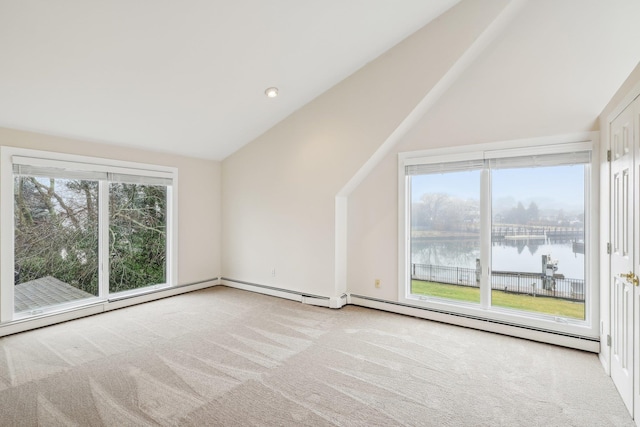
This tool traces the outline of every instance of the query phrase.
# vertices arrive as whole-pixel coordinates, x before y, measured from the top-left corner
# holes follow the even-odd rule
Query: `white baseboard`
[[[0,337],[55,324],[93,315],[121,308],[177,295],[215,286],[219,284],[219,279],[217,278],[196,283],[166,288],[138,295],[134,295],[124,298],[107,301],[98,302],[92,305],[73,308],[60,312],[50,313],[5,323],[0,326]]]
[[[234,280],[222,278],[220,282],[221,285],[229,287],[253,292],[295,301],[299,302],[303,302],[303,295],[299,293],[271,287]]]
[[[313,295],[307,295],[300,292],[226,278],[222,278],[220,284],[225,286],[292,300],[312,305],[333,308],[340,308],[348,304],[381,310],[470,328],[566,347],[590,352],[599,353],[600,349],[600,342],[594,339],[557,333],[487,320],[467,317],[450,313],[445,313],[397,302],[375,299],[351,294],[347,294],[337,297],[325,297]]]
[[[97,303],[93,305],[75,308],[64,311],[11,322],[0,325],[0,337],[117,309],[219,285],[245,290],[317,306],[338,309],[348,304],[375,309],[487,331],[596,353],[600,352],[600,343],[596,340],[560,334],[512,325],[429,310],[410,305],[349,294],[333,297],[327,297],[315,295],[223,278],[219,278],[177,287],[167,288],[139,295]],[[606,369],[604,360],[600,356],[601,362]]]
[[[470,328],[522,338],[530,340],[567,347],[595,353],[600,353],[600,343],[596,340],[556,333],[486,320],[439,312],[399,303],[374,299],[349,294],[349,304],[391,312]]]
[[[330,308],[341,308],[346,305],[347,305],[348,298],[348,294],[344,294],[338,297],[331,297],[330,300]]]
[[[371,308],[470,328],[522,338],[596,353],[600,352],[600,344],[598,340],[557,333],[487,320],[467,317],[458,315],[430,310],[406,304],[370,298],[351,294],[347,294],[337,297],[325,297],[313,295],[307,295],[300,292],[225,278],[221,278],[221,284],[230,287],[287,299],[321,307],[340,308],[348,304]]]
[[[264,285],[226,278],[221,278],[220,284],[225,286],[287,299],[317,306],[338,309],[347,304],[347,293],[337,297],[328,297],[315,295]]]
[[[219,278],[182,286],[165,288],[158,291],[130,297],[109,300],[105,306],[104,311],[114,310],[132,305],[144,303],[189,292],[195,291],[215,286],[219,284]],[[129,301],[133,299],[136,301]]]
[[[607,375],[610,375],[610,364],[609,362],[603,354],[601,351],[598,355],[600,362],[602,365],[604,370]]]

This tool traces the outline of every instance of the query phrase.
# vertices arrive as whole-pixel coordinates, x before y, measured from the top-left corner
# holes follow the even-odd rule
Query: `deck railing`
[[[541,274],[524,272],[492,271],[491,276],[491,289],[522,294],[546,296],[576,301],[585,301],[585,281],[581,279],[576,279],[560,277],[548,277]],[[470,268],[452,267],[424,264],[412,264],[412,279],[479,288],[480,282],[480,270]]]

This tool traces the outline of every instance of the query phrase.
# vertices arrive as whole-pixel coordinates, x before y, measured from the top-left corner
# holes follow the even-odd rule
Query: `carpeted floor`
[[[634,426],[621,400],[593,354],[352,306],[332,310],[223,287],[208,289],[16,335],[0,338],[0,426],[152,426],[156,425],[235,426],[376,426]]]

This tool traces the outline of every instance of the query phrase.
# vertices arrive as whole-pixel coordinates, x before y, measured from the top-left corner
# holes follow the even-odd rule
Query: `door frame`
[[[0,237],[1,266],[0,305],[0,326],[14,322],[26,321],[44,316],[53,315],[70,310],[81,309],[88,306],[157,291],[178,285],[178,169],[174,167],[110,159],[8,146],[0,146],[0,153],[0,220],[3,233]],[[14,306],[14,209],[14,164],[32,164],[36,166],[66,168],[89,173],[104,174],[110,173],[153,178],[171,179],[171,184],[167,186],[166,239],[166,282],[119,293],[108,293],[108,276],[106,282],[102,271],[99,276],[101,290],[98,296],[94,298],[72,302],[68,305],[59,305],[43,308],[41,312],[25,314],[15,313]],[[106,186],[100,184],[102,203],[99,209],[100,231],[108,235],[108,214],[105,203]],[[100,248],[104,254],[108,249],[108,241],[103,237]],[[101,258],[98,269],[102,270],[101,264],[109,261]],[[96,178],[97,181],[106,181],[102,178]]]
[[[495,322],[524,329],[523,337],[553,343],[551,339],[546,339],[546,334],[576,339],[590,343],[588,351],[599,352],[599,316],[600,293],[599,289],[597,260],[599,221],[599,191],[598,180],[600,176],[599,131],[569,134],[441,148],[398,153],[398,300],[400,304],[419,307],[434,312],[452,314],[459,317],[480,319],[486,323]],[[527,313],[523,315],[514,311],[497,308],[485,309],[484,308],[451,303],[445,300],[422,298],[408,295],[407,284],[410,276],[407,258],[410,251],[407,233],[409,223],[408,194],[406,167],[413,165],[471,161],[475,160],[502,157],[515,157],[536,154],[566,153],[573,150],[590,150],[591,154],[589,188],[585,197],[589,199],[588,226],[589,245],[588,254],[585,254],[586,274],[591,283],[587,305],[587,319],[582,322],[563,322],[548,316],[537,316]],[[584,348],[568,343],[567,347]],[[486,325],[478,328],[489,330]]]
[[[610,255],[607,250],[607,244],[611,243],[610,216],[611,197],[610,190],[610,166],[606,156],[611,147],[610,128],[614,119],[640,95],[640,82],[638,82],[622,99],[601,123],[600,144],[600,157],[599,166],[600,182],[599,233],[600,237],[599,252],[599,280],[602,285],[600,289],[600,349],[599,358],[606,373],[610,376],[611,348],[610,344],[611,322],[611,311],[610,290],[611,286],[610,267]],[[595,169],[592,173],[598,173]]]
[[[637,191],[635,167],[637,152],[637,127],[634,119],[635,105],[631,104],[609,124],[609,132],[612,145],[608,162],[609,166],[610,200],[609,216],[611,220],[609,225],[610,245],[609,263],[610,275],[609,279],[611,331],[610,362],[610,375],[630,414],[637,413],[634,409],[634,385],[638,372],[635,368],[637,336],[638,330],[635,326],[635,299],[638,293],[629,278],[621,277],[631,271],[636,273],[635,262],[637,255],[637,239],[633,238],[637,227],[634,211],[637,198]]]
[[[600,292],[600,348],[599,359],[607,375],[611,375],[612,352],[611,337],[612,316],[613,314],[611,296],[612,279],[611,274],[611,259],[610,246],[612,237],[611,230],[611,206],[613,202],[611,191],[611,169],[608,154],[612,150],[611,127],[613,121],[640,96],[640,82],[637,82],[605,117],[600,118],[601,135],[600,144],[600,224],[599,228],[600,234],[600,252],[599,262]],[[631,405],[640,408],[640,399],[636,396],[640,389],[638,378],[640,369],[634,369],[634,400],[639,400]],[[637,307],[634,313],[634,327],[638,329],[639,325]],[[638,358],[638,347],[640,343],[635,342],[634,359]],[[636,408],[636,413],[640,413]]]

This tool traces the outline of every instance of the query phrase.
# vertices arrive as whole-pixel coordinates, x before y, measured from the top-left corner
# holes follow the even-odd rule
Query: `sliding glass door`
[[[423,170],[409,176],[411,214],[410,235],[411,284],[410,291],[412,295],[453,300],[465,303],[480,304],[480,275],[478,270],[480,261],[480,169],[458,171],[442,172]]]
[[[491,300],[493,306],[581,320],[585,318],[585,164],[567,164],[557,166],[509,168],[499,168],[492,171],[492,202],[491,279],[492,287]]]
[[[109,292],[114,293],[136,289],[167,282],[166,256],[167,246],[167,187],[159,185],[149,185],[117,182],[109,184],[109,245],[110,259]]]
[[[99,244],[98,221],[98,181],[78,180],[27,173],[22,175],[18,170],[14,178],[14,251],[15,262],[14,273],[14,312],[37,314],[47,307],[66,304],[99,296],[98,269],[99,262],[98,251]]]
[[[177,172],[173,169],[99,159],[2,147],[2,193],[1,206],[4,235],[2,241],[2,281],[0,285],[0,321],[4,322],[131,295],[155,288],[170,286],[176,279],[175,243],[174,184]]]
[[[436,157],[401,158],[401,213],[401,229],[405,232],[400,261],[402,287],[398,296],[402,302],[503,321],[555,328],[544,322],[584,326],[593,319],[592,291],[586,261],[590,252],[589,217],[590,143],[577,143],[563,146],[545,146],[512,150],[488,151]]]

